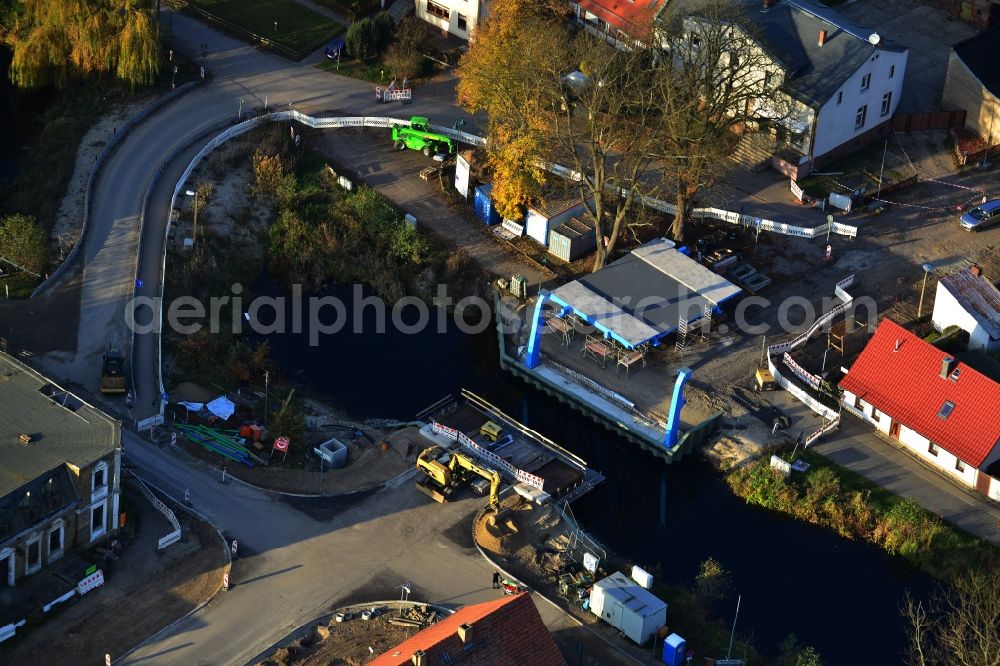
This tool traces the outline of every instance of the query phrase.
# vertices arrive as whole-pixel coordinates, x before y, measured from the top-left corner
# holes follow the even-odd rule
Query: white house
[[[570,6],[576,21],[588,32],[603,37],[620,49],[648,39],[652,22],[667,4],[667,0],[570,0]]]
[[[1000,351],[1000,291],[989,280],[984,277],[978,264],[940,279],[937,286],[932,321],[936,330],[941,331],[951,326],[958,326],[969,335],[968,350]]]
[[[928,465],[937,469],[958,483],[1000,502],[1000,443],[1000,384],[962,363],[888,319],[884,319],[863,351],[839,385],[843,389],[842,408],[870,423]]]
[[[868,29],[853,24],[833,10],[806,0],[745,0],[750,19],[759,26],[764,41],[762,45],[784,72],[784,90],[802,111],[787,123],[780,139],[797,154],[797,162],[786,165],[797,173],[788,174],[798,178],[888,134],[892,117],[900,100],[908,53],[907,49]]]
[[[467,41],[474,31],[480,19],[485,16],[485,0],[415,0],[415,12],[417,17],[440,29],[445,33],[449,33]]]

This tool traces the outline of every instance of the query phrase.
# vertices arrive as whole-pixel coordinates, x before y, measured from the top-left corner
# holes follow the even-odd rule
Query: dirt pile
[[[326,624],[318,626],[306,635],[277,650],[266,660],[259,662],[258,666],[360,666],[370,661],[373,656],[382,654],[410,637],[418,631],[419,627],[397,626],[389,622],[389,618],[395,616],[396,610],[366,621],[359,617],[339,623],[333,618]]]

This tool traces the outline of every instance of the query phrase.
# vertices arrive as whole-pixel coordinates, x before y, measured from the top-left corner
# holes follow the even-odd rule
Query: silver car
[[[963,228],[970,231],[978,231],[994,224],[1000,223],[1000,199],[995,199],[986,202],[968,211],[961,216],[960,223]]]

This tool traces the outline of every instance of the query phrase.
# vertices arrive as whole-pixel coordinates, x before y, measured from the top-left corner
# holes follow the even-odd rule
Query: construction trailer
[[[642,645],[652,638],[666,622],[667,604],[620,572],[616,572],[594,584],[590,596],[590,608],[593,613],[612,626],[618,629],[637,644]]]

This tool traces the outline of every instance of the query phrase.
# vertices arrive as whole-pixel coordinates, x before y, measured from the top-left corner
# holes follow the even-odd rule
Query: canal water
[[[585,528],[614,551],[659,572],[669,583],[691,583],[701,562],[711,555],[733,574],[734,591],[742,595],[738,634],[751,637],[760,652],[771,655],[790,632],[819,650],[828,664],[900,663],[905,641],[905,624],[898,612],[906,590],[924,599],[934,585],[931,579],[871,545],[841,539],[832,533],[741,502],[707,464],[694,458],[669,466],[500,369],[494,330],[478,335],[464,335],[453,326],[444,333],[403,334],[389,325],[384,334],[344,332],[320,339],[319,347],[309,347],[306,335],[271,335],[272,356],[296,379],[329,396],[332,403],[358,417],[389,417],[406,419],[444,395],[467,387],[579,455],[607,476],[607,483],[573,505],[575,515]],[[661,487],[666,486],[665,526],[661,526]],[[335,293],[350,303],[350,291],[340,288]]]

